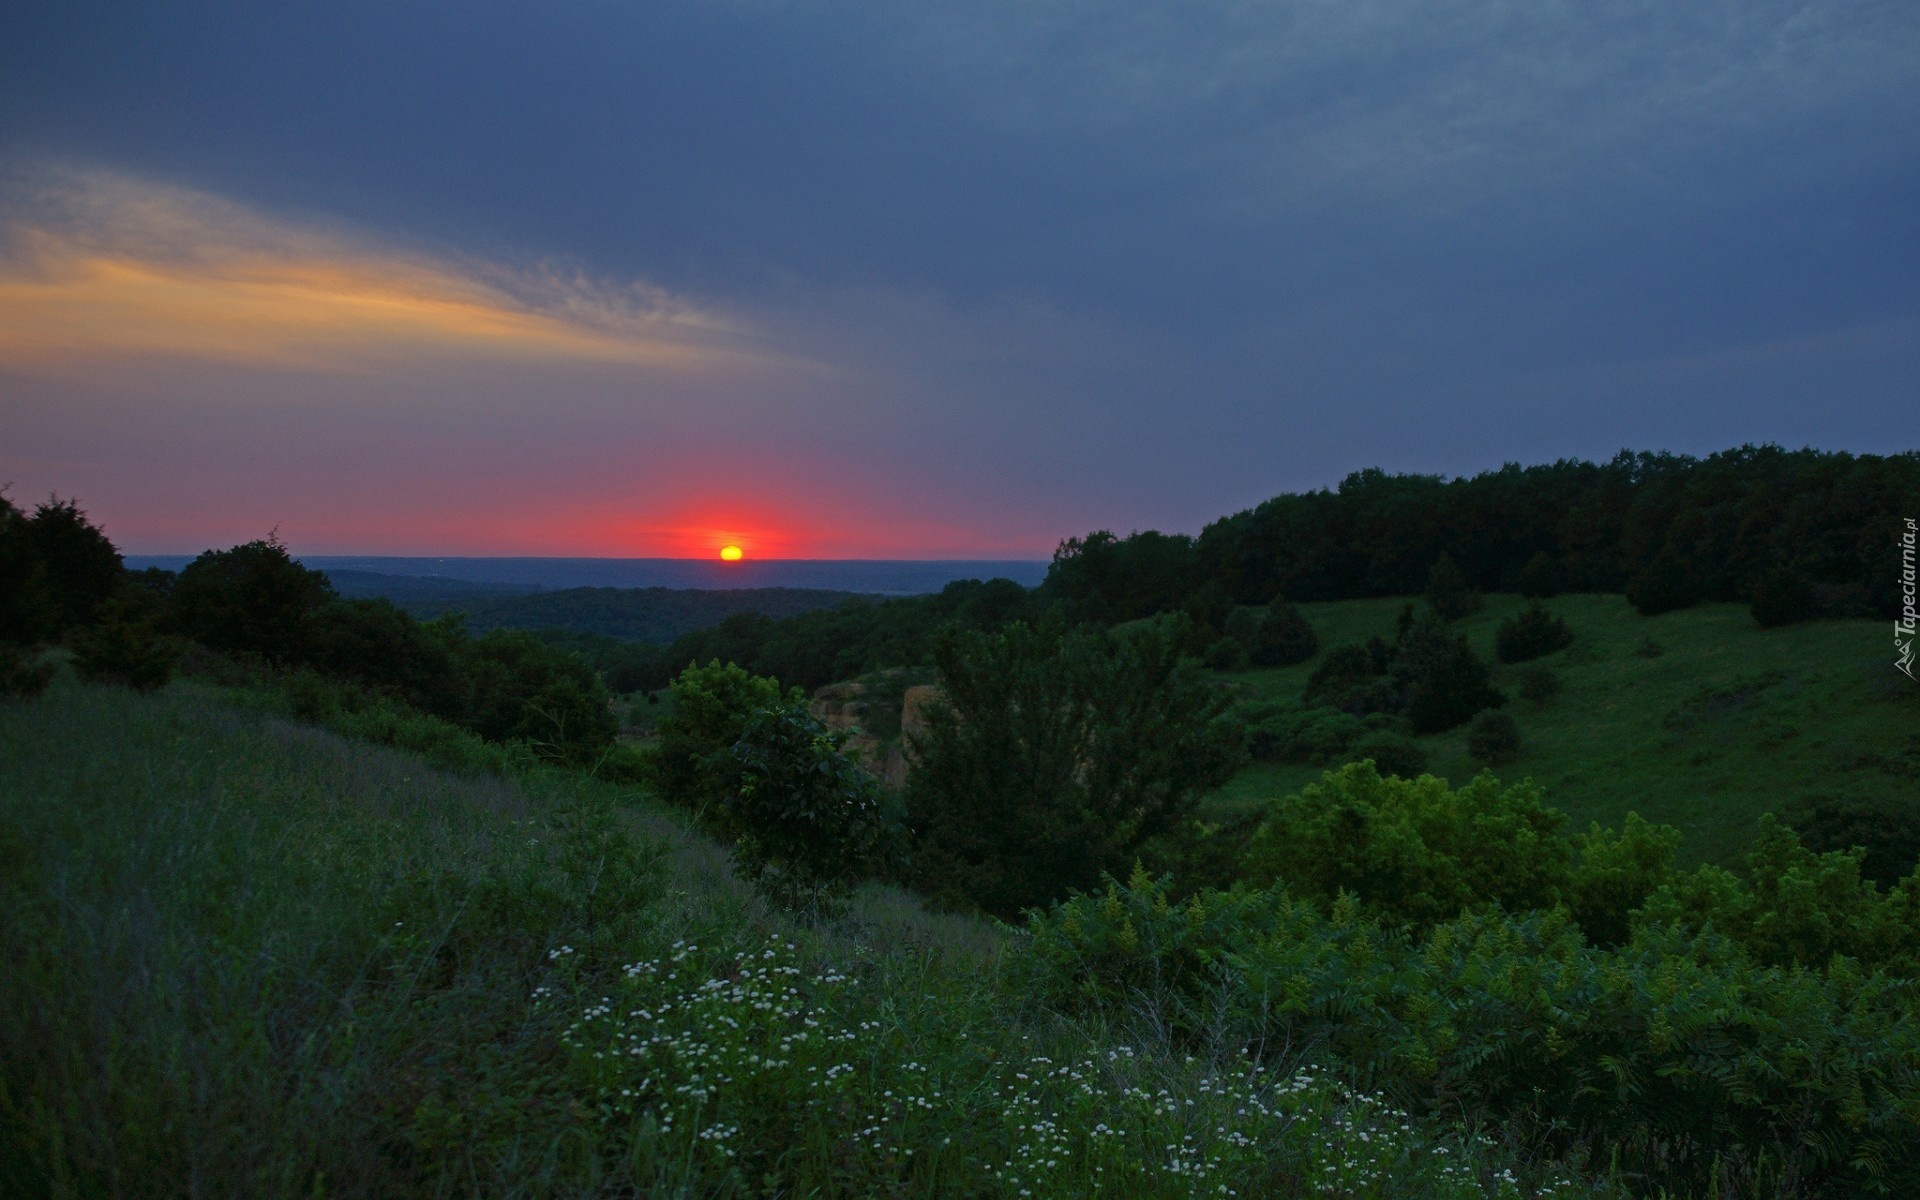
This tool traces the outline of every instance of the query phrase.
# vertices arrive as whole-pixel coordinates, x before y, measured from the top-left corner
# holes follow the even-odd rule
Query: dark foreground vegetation
[[[1268,519],[1242,514],[1194,539],[1099,534],[1065,543],[1045,587],[959,583],[937,596],[727,622],[674,643],[688,657],[620,711],[603,670],[548,638],[416,620],[385,603],[342,599],[271,539],[201,556],[176,577],[132,573],[73,504],[0,509],[6,704],[0,711],[0,873],[7,915],[0,997],[0,1137],[7,1194],[1273,1195],[1838,1197],[1920,1195],[1920,804],[1913,793],[1809,796],[1784,822],[1747,803],[1745,848],[1691,855],[1692,809],[1668,825],[1624,807],[1581,829],[1560,811],[1609,760],[1594,731],[1565,801],[1512,774],[1425,774],[1436,752],[1501,770],[1540,759],[1531,739],[1578,663],[1667,661],[1651,635],[1628,652],[1593,600],[1486,598],[1485,546],[1528,526],[1485,512],[1416,546],[1381,540],[1360,576],[1300,564],[1349,551],[1366,512],[1465,513],[1506,486],[1535,514],[1570,496],[1607,497],[1619,529],[1561,516],[1549,566],[1609,557],[1631,595],[1682,537],[1695,579],[1741,577],[1751,630],[1878,608],[1871,540],[1887,530],[1917,461],[1757,450],[1696,462],[1649,455],[1441,482],[1358,475],[1338,492],[1275,500],[1301,538],[1275,562],[1284,590],[1240,591],[1205,546]],[[824,721],[803,688],[880,669],[870,686],[912,768],[891,792],[854,760],[856,733]],[[1775,671],[1738,688],[1683,688],[1660,721],[1676,752],[1695,756],[1789,676]],[[1848,552],[1767,559],[1774,528],[1858,516]],[[1909,730],[1920,696],[1894,683],[1856,702]],[[1301,782],[1221,807],[1253,763]],[[1402,578],[1397,599],[1329,607],[1325,591]],[[1792,754],[1802,728],[1768,725],[1751,745]],[[1889,742],[1872,777],[1899,780],[1907,750]]]

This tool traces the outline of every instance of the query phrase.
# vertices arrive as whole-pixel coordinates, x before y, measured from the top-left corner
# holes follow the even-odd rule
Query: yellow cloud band
[[[94,175],[73,177],[36,195],[29,214],[6,221],[6,255],[0,259],[0,366],[42,364],[108,355],[161,355],[317,369],[343,369],[415,354],[632,363],[684,369],[738,354],[720,323],[647,287],[612,289],[549,273],[520,274],[393,251],[272,221],[214,197]]]

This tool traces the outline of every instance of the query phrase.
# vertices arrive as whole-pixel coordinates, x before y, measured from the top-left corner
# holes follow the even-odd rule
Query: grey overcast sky
[[[190,552],[279,530],[301,552],[703,555],[731,540],[764,557],[1045,556],[1058,539],[1095,528],[1187,530],[1281,491],[1329,485],[1362,466],[1448,474],[1633,448],[1703,453],[1750,441],[1881,452],[1920,446],[1920,5],[1877,3],[1312,0],[1290,3],[797,0],[127,4],[15,0],[0,13],[0,475],[16,502],[74,494],[126,550]]]

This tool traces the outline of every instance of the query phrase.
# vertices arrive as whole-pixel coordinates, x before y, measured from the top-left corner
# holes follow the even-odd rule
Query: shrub
[[[37,654],[0,642],[0,699],[31,699],[40,695],[51,683],[54,673],[52,664],[41,660]]]
[[[723,808],[723,828],[734,837],[732,854],[738,873],[778,907],[822,916],[840,909],[853,885],[877,862],[885,831],[876,781],[842,751],[848,734],[830,730],[800,703],[792,701],[759,710],[748,719],[730,752],[738,765],[738,787]]]
[[[1410,779],[1420,776],[1425,772],[1428,764],[1428,753],[1417,741],[1405,735],[1387,731],[1367,734],[1353,742],[1345,752],[1351,761],[1371,760],[1380,773]]]
[[[1907,878],[1886,893],[1862,875],[1863,850],[1818,854],[1802,845],[1792,829],[1769,814],[1761,818],[1759,835],[1744,861],[1745,878],[1712,864],[1672,879],[1650,897],[1637,919],[1650,926],[1677,924],[1693,930],[1711,929],[1734,940],[1757,961],[1768,965],[1825,968],[1835,954],[1909,976],[1920,971],[1920,873]]]
[[[1125,869],[1143,844],[1186,820],[1202,792],[1226,780],[1241,759],[1240,728],[1223,716],[1224,698],[1179,657],[1188,621],[1178,613],[1114,634],[1090,629],[1067,634],[1014,624],[1001,633],[950,633],[935,650],[943,700],[927,709],[925,733],[907,739],[912,763],[906,798],[914,839],[914,872],[922,888],[948,904],[978,906],[1003,918],[1098,880],[1101,872]]]
[[[1810,620],[1819,615],[1819,605],[1813,588],[1803,575],[1789,568],[1782,567],[1765,572],[1754,585],[1750,613],[1761,628],[1773,628]]]
[[[1432,619],[1413,624],[1400,639],[1389,671],[1404,698],[1403,710],[1413,732],[1420,734],[1439,732],[1464,723],[1481,710],[1503,704],[1506,698],[1491,685],[1489,671],[1471,650],[1464,636],[1453,633]]]
[[[1219,671],[1232,671],[1244,668],[1249,663],[1249,653],[1245,644],[1238,639],[1230,636],[1222,636],[1210,644],[1203,657],[1203,663],[1209,669]]]
[[[1325,706],[1347,709],[1355,693],[1387,672],[1393,652],[1380,638],[1376,637],[1363,644],[1347,644],[1331,649],[1310,675],[1303,694],[1303,701],[1310,706]]]
[[[1566,590],[1565,573],[1560,564],[1542,551],[1534,555],[1519,572],[1515,581],[1516,589],[1524,596],[1531,598],[1551,598]]]
[[[1903,798],[1817,797],[1790,810],[1785,816],[1807,849],[1816,853],[1842,852],[1858,847],[1865,851],[1860,867],[1862,877],[1889,889],[1920,866],[1920,807]]]
[[[1695,572],[1681,557],[1664,551],[1629,581],[1626,590],[1626,598],[1641,615],[1651,616],[1686,608],[1699,602],[1703,590]]]
[[[1563,619],[1550,613],[1536,602],[1519,615],[1501,622],[1496,633],[1496,649],[1499,660],[1504,663],[1513,664],[1530,661],[1568,646],[1575,640],[1572,632]]]
[[[1318,638],[1311,626],[1295,606],[1277,595],[1267,608],[1255,631],[1250,650],[1250,659],[1254,665],[1266,667],[1284,666],[1304,662],[1317,653],[1319,646]]]
[[[1503,765],[1519,755],[1521,744],[1520,731],[1512,716],[1504,711],[1491,710],[1480,713],[1474,720],[1468,734],[1468,750],[1475,760],[1490,766]]]
[[[1430,570],[1424,595],[1432,610],[1444,621],[1456,620],[1478,610],[1482,604],[1482,596],[1471,588],[1464,574],[1449,554],[1443,552]]]
[[[1388,920],[1426,925],[1453,917],[1467,909],[1494,903],[1513,911],[1554,905],[1569,876],[1570,847],[1559,832],[1563,819],[1529,782],[1506,788],[1486,772],[1458,790],[1431,776],[1408,779],[1384,776],[1373,764],[1350,764],[1274,804],[1248,850],[1248,879],[1258,886],[1279,881],[1299,895],[1328,901],[1347,891]]]
[[[1615,947],[1629,940],[1632,914],[1671,877],[1673,857],[1679,841],[1679,831],[1671,826],[1651,824],[1629,811],[1623,830],[1606,830],[1594,823],[1578,844],[1578,854],[1566,899],[1570,911],[1588,938],[1596,946]]]
[[[1743,1195],[1804,1196],[1823,1200],[1920,1193],[1920,1137],[1910,1107],[1920,1087],[1920,1038],[1909,980],[1853,972],[1830,978],[1803,969],[1758,967],[1723,939],[1660,928],[1642,930],[1617,952],[1587,947],[1563,912],[1473,913],[1442,922],[1417,937],[1386,927],[1347,897],[1325,909],[1280,887],[1203,892],[1173,904],[1165,881],[1138,875],[1099,894],[1082,894],[1030,920],[1027,964],[1035,990],[1057,1006],[1108,1013],[1136,1010],[1186,1043],[1305,1048],[1363,1086],[1389,1088],[1426,1113],[1488,1124],[1562,1151],[1601,1146],[1619,1174],[1638,1178],[1647,1194],[1722,1194],[1728,1181],[1741,1181]]]
[[[1521,673],[1518,691],[1521,697],[1537,708],[1543,708],[1562,691],[1562,685],[1559,676],[1549,668],[1537,665]]]
[[[143,692],[159,689],[169,681],[181,654],[178,642],[157,632],[151,620],[131,618],[118,601],[109,601],[100,608],[98,621],[71,634],[74,667],[81,678],[97,682],[118,683]]]
[[[739,764],[732,752],[753,713],[783,702],[800,703],[805,699],[797,689],[782,697],[777,680],[751,674],[736,664],[714,661],[703,667],[690,664],[670,685],[675,709],[659,721],[659,742],[653,753],[651,775],[655,788],[667,800],[697,809],[723,803],[738,790]]]

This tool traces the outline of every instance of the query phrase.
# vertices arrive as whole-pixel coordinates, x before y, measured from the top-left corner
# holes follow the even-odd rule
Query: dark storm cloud
[[[821,3],[13,5],[0,28],[0,146],[14,165],[71,164],[219,196],[288,225],[343,223],[399,255],[636,282],[738,327],[761,353],[836,364],[830,381],[760,384],[712,410],[755,414],[736,429],[714,416],[710,435],[843,448],[879,494],[904,479],[931,483],[983,531],[1044,523],[1187,526],[1285,487],[1327,483],[1359,465],[1450,471],[1638,445],[1701,451],[1748,439],[1884,450],[1916,442],[1901,425],[1920,349],[1920,10],[1909,4],[1359,4]],[[604,387],[556,387],[591,408]]]

